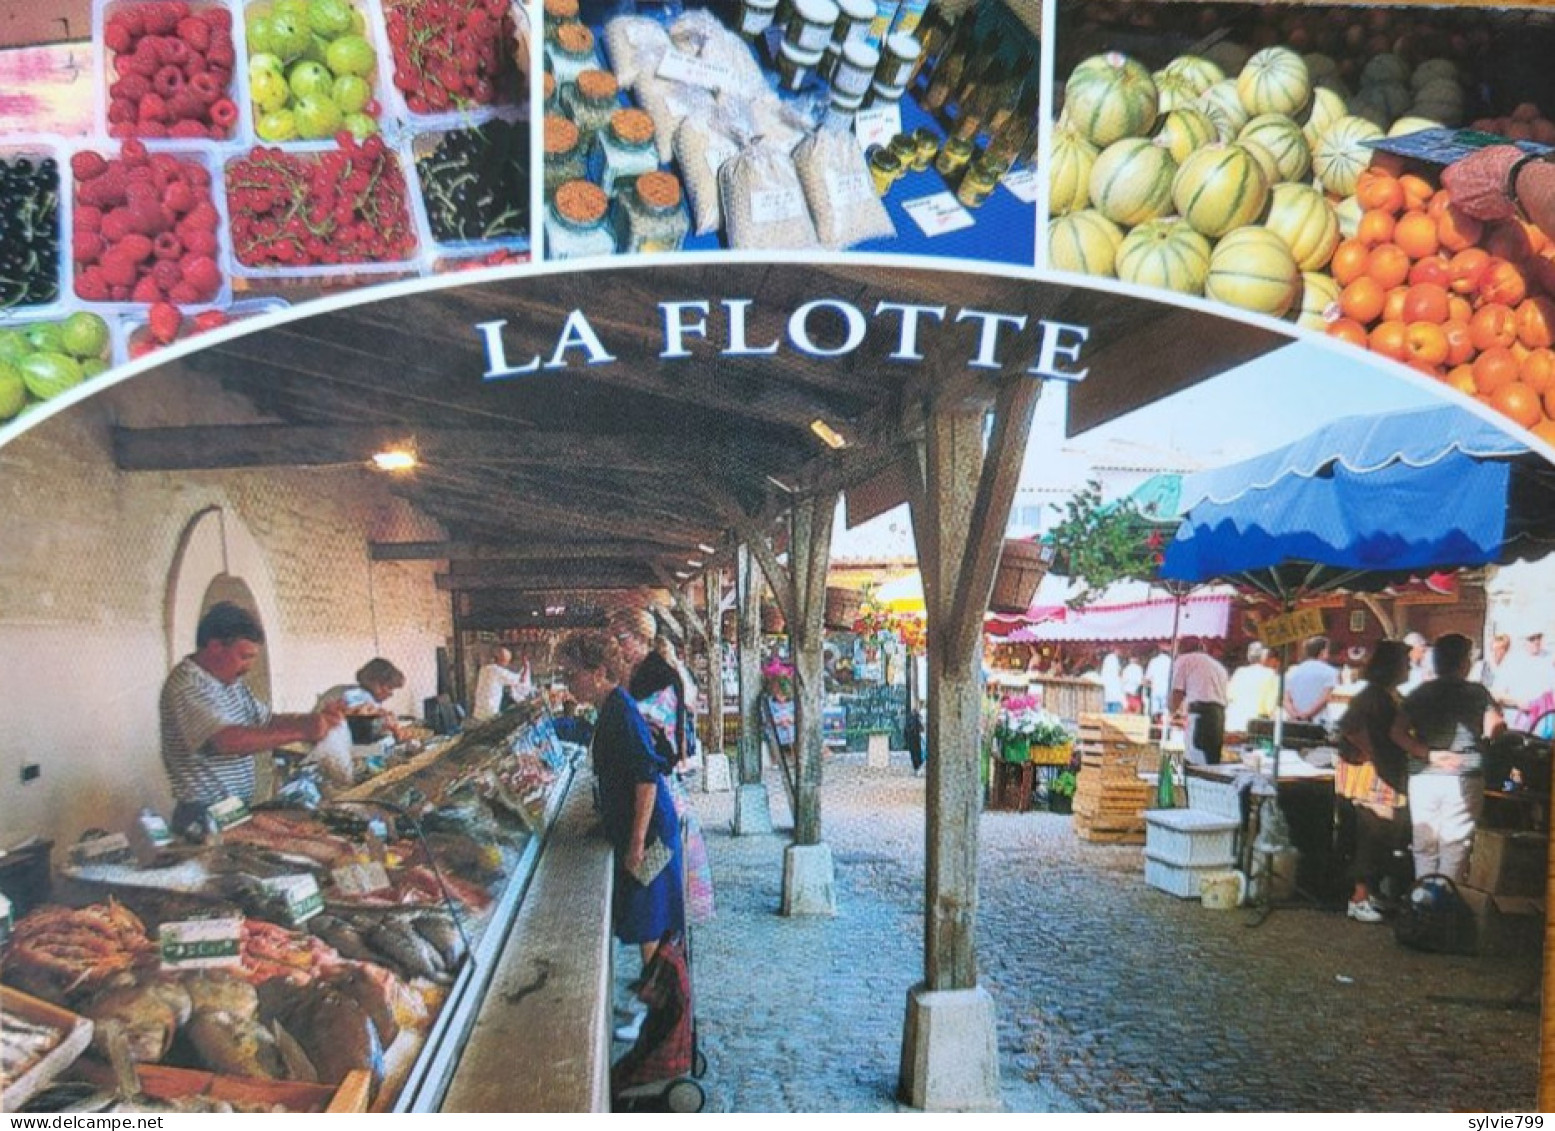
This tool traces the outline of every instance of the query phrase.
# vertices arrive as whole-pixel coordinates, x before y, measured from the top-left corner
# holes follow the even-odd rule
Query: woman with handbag
[[[618,683],[621,653],[611,635],[597,631],[580,631],[567,636],[558,649],[557,660],[569,690],[578,700],[594,705],[598,713],[592,749],[604,830],[614,849],[615,877],[612,912],[615,935],[624,943],[639,945],[645,967],[666,933],[684,931],[683,869],[678,819],[648,725],[630,695]]]
[[[1420,744],[1411,736],[1402,715],[1399,688],[1410,673],[1409,646],[1402,641],[1380,641],[1364,671],[1365,687],[1354,696],[1339,724],[1341,761],[1336,765],[1335,796],[1350,807],[1355,832],[1354,885],[1347,909],[1348,917],[1364,923],[1380,923],[1383,917],[1374,897],[1383,878],[1391,874],[1408,855],[1412,827],[1408,807],[1409,757]]]

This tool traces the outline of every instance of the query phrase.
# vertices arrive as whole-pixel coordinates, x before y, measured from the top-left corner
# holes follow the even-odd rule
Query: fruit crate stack
[[[1193,809],[1163,809],[1145,811],[1145,880],[1148,885],[1185,899],[1200,899],[1202,879],[1207,875],[1235,867],[1235,837],[1240,823],[1236,820]]]
[[[1080,738],[1081,764],[1073,804],[1075,834],[1094,843],[1145,844],[1145,822],[1143,814],[1153,800],[1154,788],[1140,776],[1140,762],[1149,745],[1130,736],[1148,732],[1147,719],[1087,714],[1080,717]]]

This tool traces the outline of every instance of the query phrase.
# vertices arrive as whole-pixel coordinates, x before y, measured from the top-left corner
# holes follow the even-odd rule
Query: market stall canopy
[[[447,560],[439,584],[472,607],[519,591],[602,590],[673,584],[729,551],[738,522],[776,517],[797,491],[863,485],[900,468],[930,402],[991,403],[1001,376],[1031,375],[1043,321],[1082,327],[1090,419],[1120,413],[1285,344],[1278,333],[1196,311],[1073,285],[889,264],[751,264],[701,260],[672,266],[610,265],[472,282],[450,277],[405,293],[328,309],[255,332],[228,331],[160,372],[212,376],[258,411],[179,427],[138,427],[132,415],[113,430],[115,459],[125,471],[361,466],[386,446],[410,448],[416,467],[392,479],[393,488],[447,530],[446,540],[372,545],[379,560]],[[903,307],[921,308],[914,348],[903,347]]]
[[[1164,641],[1180,634],[1217,639],[1226,637],[1234,596],[1229,593],[1185,597],[1182,601],[1180,625],[1176,620],[1178,613],[1178,599],[1170,596],[1126,604],[1097,603],[1075,610],[1059,605],[1048,619],[1016,628],[1006,638],[1012,642],[1047,642]]]
[[[1242,462],[1189,477],[1183,489],[1191,504],[1165,555],[1161,576],[1186,582],[1235,577],[1277,596],[1329,588],[1380,588],[1412,574],[1540,557],[1555,547],[1555,474],[1545,460],[1497,425],[1458,408],[1443,406],[1381,416],[1343,418],[1286,446]]]

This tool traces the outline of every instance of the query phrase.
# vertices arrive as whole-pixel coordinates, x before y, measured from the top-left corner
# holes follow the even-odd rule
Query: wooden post
[[[837,494],[831,491],[796,502],[791,519],[790,559],[795,601],[789,628],[795,666],[795,745],[798,758],[798,783],[795,840],[801,846],[821,843],[821,786],[824,745],[824,639],[825,587]]]
[[[723,707],[722,633],[721,612],[723,590],[721,570],[711,569],[704,576],[704,592],[706,609],[705,636],[708,659],[706,686],[702,689],[708,712],[708,739],[703,757],[724,756],[725,737]]]
[[[761,688],[761,604],[762,578],[748,545],[741,545],[737,550],[738,624],[737,643],[740,697],[739,785],[756,785],[762,782],[762,726],[759,703]]]
[[[915,1106],[937,1110],[993,1107],[999,1103],[997,1042],[992,1000],[978,985],[975,938],[980,790],[981,667],[982,625],[1041,384],[1019,376],[1001,386],[985,454],[983,412],[960,405],[931,406],[913,477],[912,520],[925,593],[927,638],[925,979],[909,994],[899,1086],[900,1095]]]

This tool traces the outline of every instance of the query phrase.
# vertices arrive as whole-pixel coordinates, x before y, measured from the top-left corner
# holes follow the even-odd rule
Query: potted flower
[[[763,691],[775,701],[783,702],[792,699],[794,690],[794,667],[775,656],[762,667]]]
[[[1026,732],[1029,737],[1029,758],[1032,762],[1043,765],[1068,765],[1072,753],[1073,736],[1063,721],[1050,712],[1039,710],[1032,712],[1026,723]]]
[[[1065,769],[1053,778],[1047,785],[1047,799],[1049,812],[1065,814],[1072,812],[1073,800],[1077,785],[1077,776],[1073,770]]]
[[[1033,729],[1040,714],[1038,700],[1031,696],[1009,696],[1002,701],[995,729],[995,735],[1001,756],[1007,761],[1021,763],[1029,760]]]

